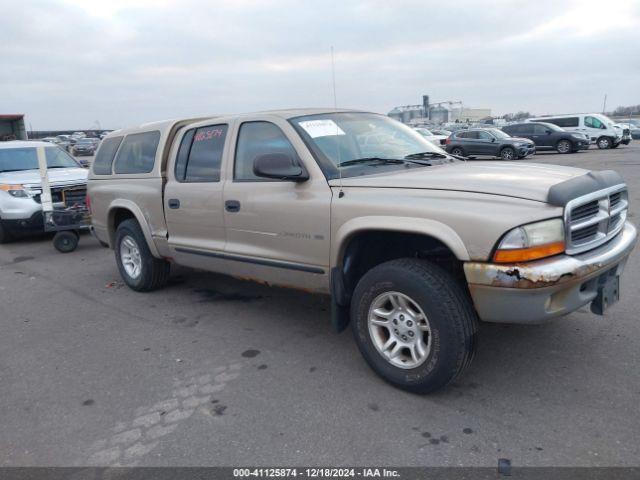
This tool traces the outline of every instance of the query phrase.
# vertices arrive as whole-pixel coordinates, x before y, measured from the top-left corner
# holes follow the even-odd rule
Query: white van
[[[600,149],[617,148],[622,140],[621,134],[615,129],[612,121],[604,115],[595,113],[587,114],[562,115],[531,118],[526,121],[531,122],[546,122],[551,123],[563,128],[568,131],[574,131],[583,133],[589,136],[591,143],[595,143]]]

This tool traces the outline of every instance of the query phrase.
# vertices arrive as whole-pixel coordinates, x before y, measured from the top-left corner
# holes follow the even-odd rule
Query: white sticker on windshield
[[[311,138],[315,138],[327,136],[345,135],[345,133],[333,120],[327,119],[321,120],[312,120],[299,122],[299,125],[309,134]]]

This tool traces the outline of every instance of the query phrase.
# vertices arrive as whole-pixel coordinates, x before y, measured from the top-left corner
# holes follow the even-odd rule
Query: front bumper
[[[536,153],[536,149],[535,145],[528,145],[526,146],[518,147],[518,156],[522,158],[527,157],[525,156],[533,155]]]
[[[44,231],[43,215],[41,210],[40,212],[33,213],[29,218],[11,219],[3,219],[1,220],[3,228],[15,235],[35,233]]]
[[[522,264],[494,264],[475,262],[465,262],[464,269],[472,298],[479,316],[483,321],[503,323],[537,324],[571,312],[593,301],[597,295],[599,276],[610,275],[615,268],[615,275],[621,275],[628,257],[637,242],[637,230],[633,225],[627,222],[621,232],[609,242],[593,250],[574,256],[564,255]]]

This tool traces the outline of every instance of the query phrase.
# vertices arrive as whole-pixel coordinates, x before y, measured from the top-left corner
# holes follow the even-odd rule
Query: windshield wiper
[[[449,158],[449,156],[445,154],[437,152],[429,151],[425,151],[427,152],[420,152],[407,155],[403,158],[408,159],[419,159],[427,157],[429,157],[434,158],[432,157],[441,158]]]
[[[389,164],[403,164],[408,163],[404,160],[400,159],[385,158],[379,157],[364,157],[345,161],[338,164],[338,167],[346,166],[350,166],[360,164],[372,163]]]

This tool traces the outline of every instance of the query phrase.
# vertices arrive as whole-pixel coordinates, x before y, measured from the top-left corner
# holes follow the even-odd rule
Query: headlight
[[[572,134],[571,136],[574,138],[582,140],[586,139],[584,138],[586,137],[580,134]]]
[[[511,263],[529,261],[544,258],[564,252],[565,248],[564,229],[564,224],[562,219],[551,219],[518,227],[506,233],[500,242],[494,256],[493,260],[498,263]]]
[[[0,190],[5,191],[10,195],[17,198],[28,198],[29,196],[24,189],[22,185],[0,184]]]

